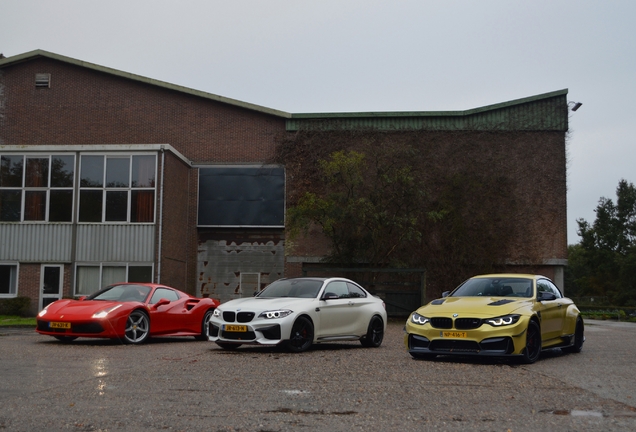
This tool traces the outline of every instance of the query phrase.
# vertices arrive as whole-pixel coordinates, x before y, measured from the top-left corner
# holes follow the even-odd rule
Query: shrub
[[[11,315],[25,317],[32,315],[30,310],[31,302],[30,297],[13,297],[15,298],[0,299],[0,315]]]

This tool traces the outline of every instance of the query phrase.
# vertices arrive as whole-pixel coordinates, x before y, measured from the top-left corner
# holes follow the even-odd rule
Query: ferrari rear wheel
[[[582,318],[580,316],[577,318],[574,339],[574,344],[569,347],[562,348],[562,352],[563,351],[567,353],[579,353],[581,352],[584,340],[584,326]]]
[[[135,310],[130,315],[127,321],[124,338],[126,343],[133,344],[139,344],[145,342],[149,336],[150,325],[148,316],[140,310]]]
[[[290,335],[290,339],[286,343],[287,349],[292,352],[302,352],[307,350],[312,345],[314,336],[314,330],[312,322],[307,318],[302,316],[297,318],[293,325]]]
[[[71,336],[54,336],[57,340],[63,343],[69,343],[77,339],[77,337]]]
[[[384,331],[384,325],[383,320],[377,315],[372,317],[371,321],[369,323],[367,332],[365,336],[360,339],[361,344],[365,347],[379,347],[383,341]]]
[[[528,325],[526,333],[526,345],[523,352],[522,361],[527,364],[531,364],[537,361],[540,355],[541,351],[542,340],[541,335],[540,328],[536,321],[531,320]]]
[[[195,336],[195,339],[199,341],[204,341],[208,340],[208,329],[210,320],[213,314],[213,310],[208,310],[204,316],[203,320],[202,321],[202,326],[201,333],[199,336]]]

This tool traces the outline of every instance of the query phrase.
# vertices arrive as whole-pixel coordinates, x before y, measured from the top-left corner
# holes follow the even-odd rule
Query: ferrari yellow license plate
[[[444,338],[467,338],[467,332],[448,331],[446,332],[441,332],[442,334],[441,336]]]
[[[49,327],[51,328],[66,329],[70,329],[71,327],[71,323],[67,322],[50,322]]]
[[[247,332],[247,326],[243,325],[225,325],[225,331],[230,332]]]

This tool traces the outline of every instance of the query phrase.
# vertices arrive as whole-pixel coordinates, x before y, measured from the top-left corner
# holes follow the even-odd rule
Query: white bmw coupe
[[[235,349],[244,344],[276,345],[283,344],[290,352],[301,352],[307,350],[315,343],[358,340],[366,347],[377,347],[381,345],[386,328],[387,316],[384,302],[379,298],[372,295],[353,281],[343,278],[322,278],[305,277],[280,279],[272,283],[253,297],[232,300],[222,304],[216,308],[208,326],[209,340],[215,342],[224,349]]]

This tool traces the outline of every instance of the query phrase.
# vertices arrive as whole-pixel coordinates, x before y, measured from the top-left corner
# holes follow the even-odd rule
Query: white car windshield
[[[316,298],[323,284],[323,280],[313,279],[282,279],[274,282],[268,286],[257,295],[257,297],[275,298],[286,297],[309,298]]]

